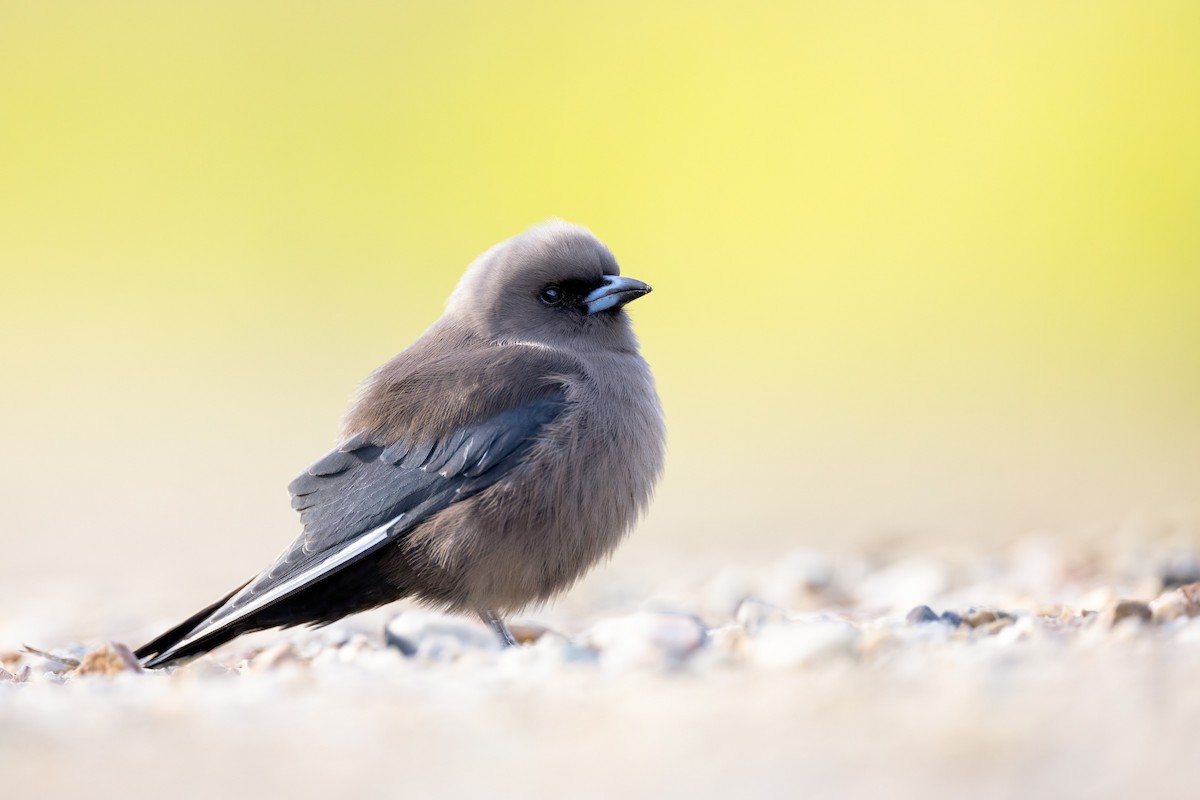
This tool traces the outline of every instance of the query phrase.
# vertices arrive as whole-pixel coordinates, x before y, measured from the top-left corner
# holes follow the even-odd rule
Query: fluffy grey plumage
[[[587,230],[562,222],[542,224],[487,251],[466,270],[442,317],[411,346],[367,377],[344,421],[341,445],[311,466],[289,486],[305,532],[273,564],[249,582],[137,651],[150,667],[197,656],[245,632],[281,626],[324,623],[404,597],[480,615],[507,636],[499,617],[567,588],[619,543],[645,508],[662,467],[665,427],[651,375],[622,306],[651,290],[645,283],[622,277],[612,253]]]

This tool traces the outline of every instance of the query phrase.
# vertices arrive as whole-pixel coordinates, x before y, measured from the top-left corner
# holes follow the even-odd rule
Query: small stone
[[[1176,619],[1200,616],[1200,583],[1192,583],[1162,594],[1149,604],[1153,621],[1160,624]]]
[[[941,621],[953,627],[957,627],[964,624],[963,618],[956,613],[948,610],[942,613],[940,617]]]
[[[1134,620],[1147,623],[1153,619],[1153,612],[1149,605],[1141,601],[1121,600],[1105,608],[1101,613],[1099,618],[1104,627],[1111,628],[1127,620]]]
[[[285,641],[275,645],[263,651],[252,658],[250,662],[250,669],[256,672],[274,669],[284,664],[298,662],[298,655],[292,643]]]
[[[753,641],[752,655],[755,662],[765,667],[782,668],[808,665],[840,657],[852,657],[861,636],[859,629],[852,624],[835,618],[821,618],[807,621],[793,621],[765,626]]]
[[[1010,615],[1005,615],[998,617],[980,628],[987,635],[993,635],[1009,627],[1016,619]]]
[[[369,652],[373,649],[373,645],[369,637],[361,633],[355,633],[346,641],[336,648],[337,659],[340,663],[348,664],[357,662],[362,654]]]
[[[962,615],[962,622],[973,628],[977,628],[981,626],[988,625],[1002,619],[1012,620],[1013,616],[1006,612],[994,609],[973,609],[969,610],[966,614]]]
[[[1071,610],[1063,606],[1055,604],[1047,604],[1035,606],[1032,611],[1033,615],[1042,619],[1051,621],[1060,622],[1068,621],[1075,616]]]
[[[498,651],[502,648],[496,633],[481,623],[465,617],[417,610],[404,613],[390,621],[385,628],[385,640],[387,645],[410,657],[419,655],[424,658],[441,661],[457,658],[464,650]]]
[[[709,631],[708,636],[710,646],[715,650],[729,654],[739,654],[747,647],[748,635],[746,630],[743,626],[734,624],[720,627]]]
[[[696,618],[688,614],[644,611],[625,616],[602,620],[583,637],[586,642],[600,652],[602,662],[607,666],[632,667],[677,667],[706,642],[707,634],[705,626]]]
[[[108,645],[91,651],[85,654],[73,674],[77,676],[84,675],[99,675],[112,676],[125,672],[140,672],[142,669],[137,659],[127,646],[114,642]]]
[[[783,609],[753,598],[747,598],[738,605],[735,614],[735,622],[744,629],[752,634],[764,625],[786,621],[786,614]]]
[[[508,625],[509,630],[516,642],[521,645],[529,645],[536,642],[551,630],[545,626],[534,622],[521,621],[519,622],[510,622]]]
[[[596,650],[591,648],[571,641],[563,635],[553,631],[548,631],[530,646],[530,650],[540,658],[557,665],[574,664],[592,664],[596,662],[599,656]],[[509,648],[510,652],[516,648]]]
[[[914,608],[906,615],[906,622],[910,624],[916,624],[938,622],[942,620],[928,605],[922,605]]]
[[[1038,635],[1041,631],[1041,625],[1033,615],[1025,614],[1011,621],[1005,620],[997,621],[1004,623],[1001,627],[988,632],[996,634],[996,640],[1005,644],[1010,644],[1031,639]],[[998,623],[992,623],[993,627]]]

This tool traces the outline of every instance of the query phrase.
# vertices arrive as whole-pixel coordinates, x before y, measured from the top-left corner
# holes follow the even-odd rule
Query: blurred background
[[[606,3],[26,3],[0,3],[0,494],[0,586],[49,592],[62,585],[127,606],[138,624],[180,615],[247,578],[299,532],[284,486],[333,443],[338,419],[359,380],[431,324],[466,264],[482,250],[538,221],[559,216],[591,227],[632,274],[657,288],[631,311],[665,404],[671,438],[667,477],[651,515],[599,582],[629,568],[665,574],[693,563],[769,559],[794,548],[992,547],[1035,531],[1089,538],[1194,526],[1200,488],[1200,5],[1190,2]]]

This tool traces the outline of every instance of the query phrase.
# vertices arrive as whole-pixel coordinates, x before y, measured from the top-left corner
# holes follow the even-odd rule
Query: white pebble
[[[786,621],[787,615],[783,609],[753,598],[748,598],[739,604],[735,613],[735,622],[752,635],[765,625]]]
[[[806,665],[838,657],[852,656],[861,635],[857,627],[847,622],[833,618],[821,618],[805,621],[792,621],[764,626],[752,641],[751,653],[754,662],[761,666],[773,668],[782,668]]]
[[[1194,617],[1200,615],[1200,605],[1194,592],[1190,587],[1183,587],[1165,593],[1149,603],[1153,621],[1160,624],[1172,620],[1187,617]]]
[[[583,641],[600,652],[602,663],[608,667],[654,667],[667,668],[677,666],[706,642],[706,629],[695,617],[685,614],[642,611],[631,615],[603,620],[584,635]]]

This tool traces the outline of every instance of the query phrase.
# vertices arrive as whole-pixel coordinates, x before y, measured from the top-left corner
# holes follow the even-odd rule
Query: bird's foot
[[[518,644],[508,627],[502,618],[494,612],[489,609],[481,609],[478,613],[482,620],[495,631],[501,642],[504,647],[514,647]]]

